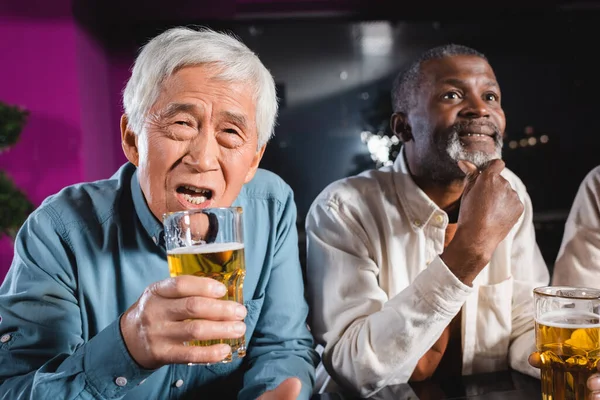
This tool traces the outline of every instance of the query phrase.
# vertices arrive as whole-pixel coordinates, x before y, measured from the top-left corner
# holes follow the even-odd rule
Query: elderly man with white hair
[[[68,399],[175,399],[200,398],[207,394],[221,398],[310,398],[317,358],[306,322],[307,310],[298,253],[295,205],[291,188],[275,175],[257,168],[276,121],[277,103],[273,78],[255,54],[232,36],[205,29],[172,28],[151,40],[139,54],[124,93],[125,114],[121,118],[122,146],[129,161],[109,179],[71,186],[48,198],[28,219],[16,238],[14,261],[0,290],[0,391],[2,399],[45,398]],[[245,252],[247,271],[244,287],[245,305],[220,299],[227,288],[215,280],[191,276],[169,278],[161,217],[164,213],[199,208],[233,206],[241,206],[246,229]],[[183,341],[241,337],[247,335],[247,357],[219,364],[232,351],[226,343],[204,347],[184,346]]]

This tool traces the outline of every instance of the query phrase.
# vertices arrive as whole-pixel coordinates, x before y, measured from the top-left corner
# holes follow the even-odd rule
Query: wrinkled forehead
[[[256,99],[254,87],[250,82],[230,76],[212,65],[200,65],[187,66],[179,69],[165,79],[161,85],[157,98],[151,108],[155,110],[167,111],[175,109],[179,111],[190,111],[202,107],[202,102],[192,100],[197,99],[202,99],[206,101],[213,101],[216,107],[223,110],[238,113],[246,113],[248,118],[254,122],[256,107]]]
[[[459,55],[445,57],[438,59],[427,60],[421,64],[420,73],[421,85],[438,85],[451,80],[481,82],[487,85],[494,85],[498,86],[495,74],[489,63],[484,59],[480,57],[471,55]]]

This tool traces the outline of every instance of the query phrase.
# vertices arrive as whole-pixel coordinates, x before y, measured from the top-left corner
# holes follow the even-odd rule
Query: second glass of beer
[[[243,238],[242,213],[241,207],[231,207],[229,208],[215,208],[191,210],[165,214],[163,220],[169,270],[172,277],[183,275],[192,275],[211,278],[223,283],[228,289],[227,293],[222,299],[243,303],[243,283],[245,275],[244,243]],[[245,336],[235,339],[201,340],[195,340],[184,343],[190,346],[206,346],[222,343],[229,344],[233,352],[221,362],[231,362],[234,356],[244,357],[246,353]]]
[[[600,356],[600,290],[585,288],[551,286],[534,289],[536,346],[541,358],[541,374],[542,396],[543,400],[587,400],[589,394],[586,386],[588,378],[595,372]]]

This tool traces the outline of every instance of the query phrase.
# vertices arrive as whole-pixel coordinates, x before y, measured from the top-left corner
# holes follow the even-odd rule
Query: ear
[[[401,141],[405,143],[410,141],[413,139],[412,132],[410,125],[409,125],[407,116],[402,112],[396,112],[392,114],[390,121],[390,127],[393,132]]]
[[[128,160],[137,167],[139,163],[139,159],[138,142],[137,144],[138,137],[128,126],[128,118],[124,113],[121,118],[120,123],[122,142],[122,147],[125,155]]]
[[[253,159],[249,170],[246,175],[244,182],[245,183],[246,183],[250,182],[253,178],[255,174],[261,160],[263,156],[266,146],[266,144],[265,144],[257,151]]]

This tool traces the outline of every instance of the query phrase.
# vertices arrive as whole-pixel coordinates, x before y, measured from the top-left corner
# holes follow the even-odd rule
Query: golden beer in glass
[[[534,289],[536,347],[540,354],[541,362],[541,374],[542,396],[543,400],[587,400],[589,393],[587,389],[587,379],[597,371],[596,367],[600,358],[600,290],[585,288],[551,286]]]
[[[245,265],[242,223],[242,210],[239,206],[229,208],[215,208],[194,210],[165,214],[163,221],[165,229],[165,238],[170,276],[191,275],[211,278],[223,283],[228,289],[227,294],[220,299],[234,301],[243,304],[243,284],[246,270]],[[206,346],[223,343],[228,344],[233,351],[221,362],[226,363],[232,361],[234,356],[244,357],[246,353],[245,336],[235,339],[193,340],[183,343],[189,346]]]

